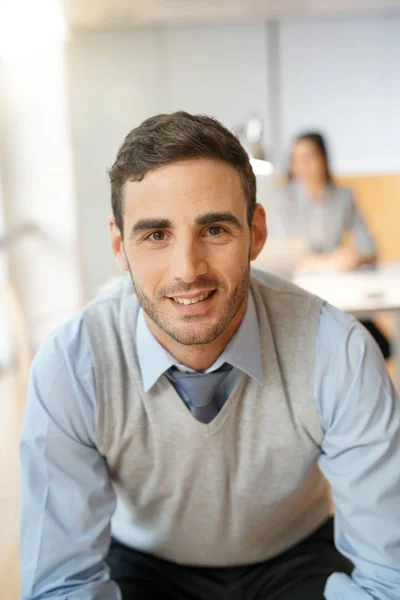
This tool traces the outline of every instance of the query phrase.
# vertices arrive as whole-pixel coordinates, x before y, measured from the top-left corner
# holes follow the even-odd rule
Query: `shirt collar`
[[[262,366],[260,336],[257,313],[252,293],[250,291],[246,312],[237,332],[230,341],[220,356],[206,372],[211,372],[219,368],[222,364],[227,363],[247,374],[259,384],[263,384],[263,371]],[[144,392],[147,393],[160,377],[173,366],[189,371],[193,370],[182,366],[156,339],[150,331],[145,321],[143,309],[141,307],[138,312],[136,334],[136,345]]]

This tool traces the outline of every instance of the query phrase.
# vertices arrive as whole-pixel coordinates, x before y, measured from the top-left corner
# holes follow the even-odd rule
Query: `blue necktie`
[[[219,369],[210,373],[192,373],[182,372],[173,367],[168,371],[167,376],[176,387],[178,392],[182,391],[189,401],[188,406],[193,416],[198,420],[204,423],[210,423],[218,413],[219,409],[215,400],[216,392],[220,385],[225,380],[232,368],[229,364],[225,363]]]

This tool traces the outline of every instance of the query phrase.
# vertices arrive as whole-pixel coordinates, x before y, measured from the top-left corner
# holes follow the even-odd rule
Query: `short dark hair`
[[[313,143],[319,153],[322,157],[324,161],[325,167],[325,179],[327,184],[332,184],[333,182],[330,166],[329,156],[326,141],[322,134],[318,132],[304,132],[296,137],[293,143],[293,145],[298,142],[303,141],[308,141]],[[291,169],[291,165],[289,165],[289,169],[288,176],[289,180],[293,179],[293,174]]]
[[[241,179],[247,203],[247,219],[251,227],[256,203],[256,179],[247,153],[235,135],[214,118],[201,115],[192,115],[186,112],[180,111],[170,114],[160,114],[147,119],[128,134],[118,152],[117,157],[109,173],[111,189],[112,208],[116,224],[123,236],[123,187],[126,181],[141,181],[150,170],[187,159],[198,158],[213,158],[226,162],[235,168]]]

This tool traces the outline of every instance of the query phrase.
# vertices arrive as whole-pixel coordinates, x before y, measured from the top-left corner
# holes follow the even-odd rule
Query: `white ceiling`
[[[67,19],[72,29],[87,29],[91,30],[123,28],[154,25],[208,22],[227,22],[242,19],[278,19],[292,16],[358,14],[369,12],[400,11],[400,0],[64,0]]]

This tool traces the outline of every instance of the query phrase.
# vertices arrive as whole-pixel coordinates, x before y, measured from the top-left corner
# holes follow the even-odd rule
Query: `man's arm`
[[[329,600],[399,600],[400,596],[400,403],[391,383],[381,354],[374,341],[362,325],[328,306],[322,310],[330,313],[331,320],[324,318],[322,311],[317,342],[316,399],[324,432],[320,469],[331,483],[335,506],[335,542],[339,551],[356,565],[352,577],[336,573],[329,578],[324,596]]]
[[[95,418],[95,393],[89,345],[81,320],[75,319],[47,341],[34,361],[30,378],[27,403],[20,449],[21,471],[21,555],[22,600],[116,600],[121,597],[117,586],[110,581],[108,569],[104,561],[110,544],[110,519],[115,507],[115,495],[110,482],[106,465],[94,444]]]

